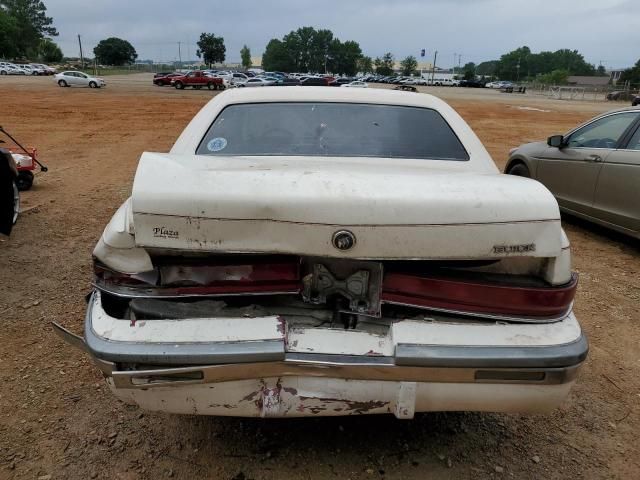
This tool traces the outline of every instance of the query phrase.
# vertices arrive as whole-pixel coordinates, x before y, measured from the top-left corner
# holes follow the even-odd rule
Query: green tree
[[[527,76],[527,72],[531,72],[530,65],[532,60],[531,55],[531,51],[527,45],[519,48],[501,56],[498,66],[496,70],[496,75],[503,80],[516,80],[523,76]]]
[[[276,39],[272,39],[267,45],[264,53],[262,57],[262,67],[268,71],[276,71],[291,72],[295,71],[295,65],[293,59],[290,54],[285,45],[281,40]]]
[[[538,76],[537,80],[541,83],[545,84],[556,85],[566,85],[569,74],[569,71],[565,69],[560,69]]]
[[[367,56],[362,56],[359,60],[357,66],[358,71],[362,73],[370,73],[374,72],[373,63],[372,58]]]
[[[331,72],[348,76],[352,76],[356,74],[358,69],[358,61],[362,56],[362,52],[358,43],[354,41],[348,41],[342,42],[336,38],[331,43],[329,53],[328,67]]]
[[[333,33],[329,30],[328,29],[316,30],[311,41],[310,51],[310,60],[309,71],[322,72],[326,73],[328,70],[330,51],[331,45],[334,38]]]
[[[495,68],[495,75],[502,79],[508,80],[512,80],[536,77],[550,73],[556,70],[564,70],[568,71],[570,75],[595,75],[595,67],[591,64],[587,63],[584,58],[577,50],[561,49],[553,52],[547,51],[543,51],[536,54],[531,52],[528,46],[524,46],[502,55]]]
[[[242,65],[246,69],[252,67],[251,54],[249,47],[246,45],[244,45],[240,52]]]
[[[412,75],[416,72],[418,63],[416,57],[410,55],[405,58],[400,62],[402,74],[406,76]]]
[[[594,65],[587,63],[582,55],[576,50],[563,49],[553,52],[553,70],[557,70],[566,69],[570,75],[595,75],[595,69]]]
[[[476,75],[476,66],[474,62],[467,62],[463,67],[463,78],[466,80],[471,80],[475,79]]]
[[[333,33],[329,30],[316,30],[312,27],[302,27],[284,36],[282,41],[293,63],[291,67],[291,71],[305,72],[325,72],[328,67],[331,47],[334,40]]]
[[[201,33],[199,41],[197,43],[198,49],[196,53],[199,58],[203,58],[204,61],[210,68],[213,63],[223,63],[226,57],[226,49],[223,37],[218,37],[212,33]]]
[[[596,70],[596,74],[599,76],[607,76],[606,68],[603,65],[599,65]]]
[[[352,76],[358,69],[357,63],[362,54],[359,44],[353,41],[342,42],[333,36],[331,30],[317,30],[312,27],[302,27],[285,35],[282,40],[272,39],[268,44],[262,59],[263,67],[268,70],[274,70],[288,72],[326,72],[330,70],[336,73],[343,73]]]
[[[93,50],[96,59],[99,63],[107,65],[125,65],[133,63],[138,56],[135,49],[128,41],[115,37],[111,37],[104,40],[101,40]]]
[[[61,61],[63,57],[63,53],[57,44],[50,40],[45,38],[41,40],[39,47],[39,57],[46,63],[56,63]]]
[[[0,7],[0,58],[10,59],[16,57],[18,53],[18,27],[15,18],[11,16],[4,10]]]
[[[632,87],[637,88],[640,86],[640,60],[638,60],[634,66],[634,67],[624,70],[621,75],[619,80],[618,80],[617,84],[622,85],[629,81]]]
[[[388,52],[383,55],[382,59],[378,57],[374,60],[375,69],[377,74],[385,76],[389,76],[393,74],[394,60],[393,53]]]
[[[494,76],[499,62],[498,60],[490,60],[492,61],[487,61],[479,63],[476,68],[476,74],[484,76]]]
[[[40,40],[46,36],[50,37],[59,35],[57,31],[52,25],[54,20],[46,14],[46,8],[43,2],[39,0],[0,0],[0,44],[0,52],[5,50],[16,52],[11,56],[25,57],[37,50]],[[13,39],[9,42],[3,39],[10,34]],[[9,16],[12,20],[7,20]]]

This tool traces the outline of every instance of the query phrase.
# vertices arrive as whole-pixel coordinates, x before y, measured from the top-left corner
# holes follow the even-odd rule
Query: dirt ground
[[[390,416],[257,421],[243,419],[176,416],[144,412],[114,400],[91,361],[53,335],[49,322],[57,321],[80,333],[90,281],[90,254],[107,221],[129,193],[137,161],[143,150],[166,151],[190,119],[214,92],[184,91],[150,86],[149,76],[108,77],[109,86],[103,90],[58,88],[50,78],[0,78],[0,124],[26,143],[36,145],[51,171],[37,176],[34,188],[23,195],[23,212],[11,238],[0,241],[0,479],[99,479],[214,478],[226,479],[333,478],[344,479],[505,478],[640,478],[640,448],[637,437],[640,426],[640,243],[567,217],[564,224],[573,246],[574,267],[581,275],[575,310],[591,342],[591,351],[577,384],[563,407],[548,415],[533,416],[457,413],[419,415],[414,421],[400,421]],[[423,88],[448,100],[474,128],[501,168],[511,147],[563,131],[598,112],[613,107],[605,102],[570,102],[463,89]]]

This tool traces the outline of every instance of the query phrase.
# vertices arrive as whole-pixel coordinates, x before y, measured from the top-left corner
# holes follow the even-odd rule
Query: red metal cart
[[[34,178],[34,172],[38,166],[41,172],[47,172],[48,168],[37,159],[37,149],[33,147],[24,147],[0,125],[0,132],[9,138],[15,145],[16,147],[4,146],[11,154],[16,164],[18,172],[18,176],[16,180],[16,184],[19,190],[27,190],[31,188]]]

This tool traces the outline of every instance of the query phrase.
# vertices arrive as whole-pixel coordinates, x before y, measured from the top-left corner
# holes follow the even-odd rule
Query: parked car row
[[[420,76],[419,77],[411,76],[384,76],[372,75],[363,77],[360,79],[367,82],[380,83],[384,83],[398,85],[409,85],[416,86],[420,85],[427,86],[460,86],[460,81],[456,79],[436,74],[437,75],[424,77]]]
[[[56,73],[56,69],[43,64],[37,64],[33,63],[29,64],[18,64],[2,61],[4,62],[0,62],[0,75],[53,75]]]
[[[257,74],[253,72],[236,72],[212,70],[193,70],[185,73],[175,72],[160,72],[155,74],[152,81],[155,86],[173,86],[178,89],[182,89],[186,87],[191,87],[198,89],[205,87],[214,90],[230,87],[244,88],[249,87],[284,86],[300,85],[305,86],[326,86],[360,88],[365,88],[369,86],[361,79],[346,77],[335,77],[328,75],[294,74],[286,74],[282,72],[265,72]]]

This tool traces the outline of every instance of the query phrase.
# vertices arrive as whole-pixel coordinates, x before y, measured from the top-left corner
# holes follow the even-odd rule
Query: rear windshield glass
[[[469,159],[467,152],[451,128],[440,114],[433,109],[383,105],[340,103],[259,103],[230,105],[223,110],[212,124],[195,153],[203,155],[221,155],[256,156],[260,155],[307,156],[350,156],[450,160],[464,161]]]

